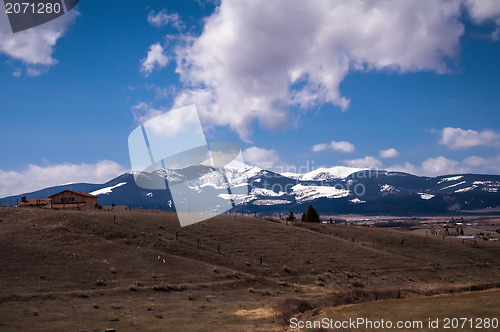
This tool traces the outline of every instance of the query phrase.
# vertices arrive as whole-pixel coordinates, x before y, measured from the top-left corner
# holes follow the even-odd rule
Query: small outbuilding
[[[18,202],[16,206],[19,207],[33,207],[44,208],[50,205],[50,199],[46,198],[33,198],[29,199],[25,196],[21,196],[21,201]]]
[[[50,208],[67,209],[72,209],[82,210],[96,209],[98,196],[93,195],[80,191],[66,190],[59,193],[50,196]]]

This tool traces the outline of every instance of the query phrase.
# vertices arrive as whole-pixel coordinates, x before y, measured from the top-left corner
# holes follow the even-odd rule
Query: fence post
[[[263,257],[261,254],[260,259],[260,265],[264,264],[263,263]]]
[[[219,255],[221,253],[220,250],[220,245],[218,243],[218,250],[217,248]]]
[[[178,240],[178,232],[176,232],[175,235],[176,240]]]

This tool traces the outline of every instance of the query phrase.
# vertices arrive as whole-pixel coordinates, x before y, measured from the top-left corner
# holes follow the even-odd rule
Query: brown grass
[[[31,209],[0,208],[0,319],[0,331],[30,330],[45,331],[85,331],[114,327],[121,331],[135,331],[182,330],[205,331],[282,331],[284,319],[276,316],[273,310],[287,299],[293,298],[310,303],[313,308],[341,307],[345,304],[396,298],[400,289],[402,298],[493,287],[500,282],[500,247],[479,248],[411,233],[336,225],[305,225],[301,228],[251,217],[219,217],[185,228],[180,228],[174,214],[132,211],[50,211]],[[282,317],[301,313],[290,304]]]

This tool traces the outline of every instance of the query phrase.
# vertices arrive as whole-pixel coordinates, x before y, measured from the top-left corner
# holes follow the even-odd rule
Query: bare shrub
[[[303,313],[307,311],[311,310],[315,308],[312,303],[306,300],[295,298],[288,298],[281,303],[277,305],[275,309],[276,311],[276,316],[281,319],[287,324],[292,317],[300,313]]]

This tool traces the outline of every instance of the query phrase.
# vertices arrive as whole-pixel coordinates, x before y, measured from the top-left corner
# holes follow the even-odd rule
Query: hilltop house
[[[86,210],[91,209],[96,209],[98,196],[93,195],[80,191],[66,190],[59,193],[53,195],[49,197],[50,201],[50,208],[67,209],[76,209],[80,210],[82,209]]]

